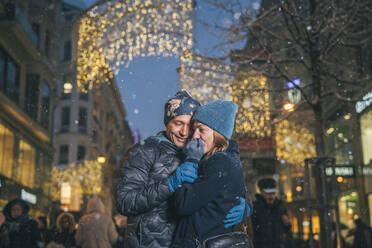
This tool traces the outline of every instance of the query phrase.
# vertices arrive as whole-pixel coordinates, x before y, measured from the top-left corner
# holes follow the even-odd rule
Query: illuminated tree
[[[249,73],[243,70],[239,70],[235,75],[234,81],[230,88],[231,100],[238,104],[239,107],[236,116],[235,131],[238,135],[259,138],[271,136],[271,127],[270,104],[269,94],[267,84],[267,79],[261,75],[254,72],[255,71]]]
[[[107,82],[117,74],[122,66],[128,66],[131,61],[137,57],[152,56],[156,55],[161,56],[177,56],[191,49],[193,44],[193,26],[192,17],[194,4],[192,0],[168,0],[164,1],[156,0],[145,0],[121,1],[100,1],[85,13],[83,14],[79,24],[78,39],[77,68],[77,84],[81,90],[91,89],[96,82]]]
[[[61,192],[61,185],[64,183],[68,183],[72,185],[79,185],[81,189],[83,194],[100,194],[102,190],[103,185],[102,170],[102,166],[95,161],[86,161],[79,163],[75,164],[71,164],[63,168],[55,167],[52,168],[52,196],[55,198],[52,200],[60,200]]]

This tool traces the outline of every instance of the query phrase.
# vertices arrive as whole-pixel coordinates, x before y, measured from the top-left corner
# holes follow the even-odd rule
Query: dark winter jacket
[[[181,217],[176,230],[175,239],[172,247],[187,247],[189,248],[196,247],[193,236],[197,237],[198,241],[202,242],[207,238],[217,235],[234,231],[233,227],[225,229],[223,225],[223,221],[231,208],[238,204],[238,197],[245,197],[245,188],[242,168],[240,163],[238,147],[236,141],[231,141],[228,149],[224,152],[218,152],[206,160],[202,161],[199,166],[199,176],[195,182],[191,184],[186,183],[180,188],[176,190],[174,198],[174,208],[177,215]]]
[[[2,226],[0,228],[0,247],[3,248],[36,248],[41,241],[40,238],[40,234],[37,226],[37,222],[31,218],[28,214],[29,208],[24,201],[19,199],[15,199],[7,204],[3,210],[3,213],[6,219]],[[18,205],[22,207],[22,215],[16,218],[12,218],[10,212],[13,205]]]
[[[272,206],[268,205],[265,199],[260,195],[256,193],[256,201],[254,201],[253,206],[252,221],[254,229],[254,248],[279,248],[286,247],[287,240],[291,235],[290,231],[291,225],[285,225],[282,221],[282,215],[287,215],[287,211],[284,202],[276,198]]]
[[[155,248],[169,247],[171,243],[176,224],[176,220],[174,216],[170,211],[168,200],[173,194],[170,189],[167,180],[170,175],[177,169],[183,158],[182,151],[169,141],[163,132],[155,136],[150,137],[140,144],[136,145],[122,168],[122,176],[120,182],[117,187],[117,207],[119,212],[123,215],[128,216],[128,238],[129,247],[134,248],[141,247],[157,247]]]

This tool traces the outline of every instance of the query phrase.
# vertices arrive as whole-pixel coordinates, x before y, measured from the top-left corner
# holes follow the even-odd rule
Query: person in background
[[[119,214],[118,214],[114,216],[116,230],[117,230],[119,236],[118,237],[117,241],[113,247],[114,248],[124,248],[125,246],[125,241],[127,225],[127,217]]]
[[[359,218],[355,220],[354,219],[355,228],[350,231],[348,235],[349,236],[354,236],[354,238],[353,243],[351,247],[354,248],[372,248],[372,229]]]
[[[38,229],[40,233],[41,242],[42,242],[44,248],[49,242],[50,242],[52,233],[51,232],[48,228],[47,225],[47,218],[44,216],[38,216],[36,220],[38,224]]]
[[[15,199],[7,203],[3,210],[3,213],[5,220],[0,228],[0,248],[34,248],[39,247],[40,243],[40,234],[37,226],[37,222],[28,215],[29,207],[26,202],[20,199]]]
[[[86,213],[79,221],[78,229],[76,233],[76,243],[83,248],[110,248],[116,242],[118,238],[118,234],[116,230],[115,226],[112,220],[105,212],[104,205],[101,200],[98,196],[94,196],[88,200],[87,209]]]
[[[264,178],[258,181],[258,186],[260,193],[255,195],[256,199],[253,203],[252,222],[253,223],[254,235],[253,243],[255,248],[285,248],[292,247],[292,241],[291,226],[285,204],[284,202],[276,197],[277,189],[275,180],[271,178]]]
[[[74,217],[71,213],[65,212],[62,213],[58,215],[56,222],[56,228],[53,233],[52,236],[51,241],[48,245],[47,247],[54,247],[58,245],[62,245],[66,248],[71,248],[76,247],[75,237],[74,237],[76,232],[75,225],[75,221]]]

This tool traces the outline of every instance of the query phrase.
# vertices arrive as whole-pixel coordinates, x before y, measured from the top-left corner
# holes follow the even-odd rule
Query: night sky
[[[116,78],[127,114],[127,119],[133,132],[136,130],[140,133],[141,140],[160,131],[165,129],[163,122],[163,113],[164,103],[178,91],[178,75],[176,70],[180,65],[180,61],[179,57],[156,57],[152,57],[140,58],[134,59],[128,67],[123,67]],[[208,55],[221,53],[221,49],[214,46],[220,42],[215,36],[210,33],[206,27],[197,22],[193,24],[196,26],[195,34],[195,42],[194,46],[196,51]],[[217,11],[203,1],[197,1],[196,14],[196,19],[200,19],[207,22],[212,23],[217,19],[223,22],[229,22],[217,16]],[[93,0],[85,0],[87,5],[96,2]],[[252,4],[251,1],[245,1],[247,3]],[[243,44],[236,45],[241,48]]]

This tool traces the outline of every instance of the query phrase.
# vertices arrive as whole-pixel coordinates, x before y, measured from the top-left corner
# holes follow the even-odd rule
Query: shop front
[[[31,215],[47,215],[50,211],[52,204],[50,196],[50,192],[51,164],[52,160],[50,156],[32,143],[25,137],[4,122],[0,122],[0,209],[3,209],[8,202],[15,198],[20,198],[26,201],[30,206]]]

